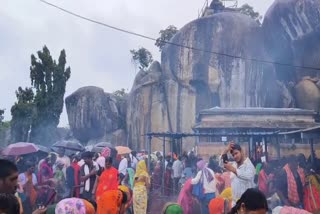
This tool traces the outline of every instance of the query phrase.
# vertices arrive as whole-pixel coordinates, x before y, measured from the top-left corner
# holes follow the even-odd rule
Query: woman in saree
[[[192,188],[191,179],[188,179],[182,188],[179,194],[178,200],[177,203],[183,208],[184,214],[191,214],[195,213],[193,209],[194,207],[195,202],[196,204],[196,199],[193,197],[192,192]]]
[[[26,200],[22,201],[23,209],[25,213],[32,213],[33,209],[35,208],[37,196],[36,185],[38,184],[37,179],[35,173],[34,175],[35,166],[34,164],[30,162],[26,162],[25,165],[25,172],[20,174],[18,179],[20,184],[22,185],[24,194],[25,195],[25,199]]]
[[[153,190],[157,190],[161,187],[162,173],[161,166],[161,162],[157,161],[156,163],[155,161],[155,165],[154,170],[152,176],[152,188]]]
[[[121,214],[125,213],[125,206],[122,206],[126,204],[128,199],[126,194],[121,190],[119,189],[115,189],[117,190],[111,190],[104,192],[101,196],[99,200],[97,212],[97,214]]]
[[[138,163],[135,176],[134,178],[133,199],[133,203],[134,213],[141,214],[145,214],[147,213],[148,191],[149,187],[150,189],[150,177],[147,171],[146,163],[144,159],[138,162]]]

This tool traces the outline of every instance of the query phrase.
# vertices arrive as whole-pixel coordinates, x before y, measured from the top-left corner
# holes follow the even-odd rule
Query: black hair
[[[242,150],[241,146],[238,144],[234,144],[230,152],[232,154],[234,150],[237,150],[241,152]]]
[[[108,163],[112,164],[113,162],[113,161],[112,157],[106,157],[105,160],[106,163]]]
[[[131,152],[132,156],[136,157],[137,153],[136,151],[133,151]]]
[[[124,191],[120,190],[123,195],[122,202],[122,204],[126,204],[128,200],[128,199],[127,195]]]
[[[82,153],[82,157],[83,159],[86,158],[93,158],[93,153],[89,151],[85,151],[87,152]]]
[[[18,200],[13,194],[9,194],[1,193],[0,196],[0,209],[6,213],[9,214],[15,214],[20,213],[20,206]]]
[[[253,188],[249,188],[242,194],[241,198],[237,201],[235,206],[233,207],[229,213],[230,214],[236,214],[239,209],[240,209],[243,203],[247,211],[254,211],[262,209],[266,209],[264,210],[268,211],[268,204],[265,196],[260,190]]]
[[[18,169],[16,165],[12,162],[8,160],[2,159],[0,159],[0,179],[3,179],[11,175],[12,173],[17,172],[18,172]]]

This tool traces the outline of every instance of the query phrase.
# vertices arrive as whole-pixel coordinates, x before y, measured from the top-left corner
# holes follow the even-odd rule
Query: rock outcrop
[[[271,59],[266,55],[262,38],[261,29],[255,21],[244,15],[237,13],[224,12],[196,20],[188,24],[179,31],[171,41],[178,44],[203,50],[203,51],[170,45],[165,47],[162,52],[161,67],[157,62],[152,65],[148,72],[141,71],[137,76],[129,98],[128,107],[127,128],[129,132],[129,141],[134,145],[143,145],[138,148],[145,147],[146,138],[142,135],[149,132],[171,131],[176,132],[191,132],[194,125],[197,114],[200,110],[214,106],[229,107],[278,107],[281,99],[276,92],[277,86],[274,68],[271,64],[260,63],[253,60],[245,60],[254,58]],[[229,57],[229,55],[237,56],[240,58]]]
[[[165,81],[159,62],[155,61],[150,67],[148,71],[140,71],[136,77],[128,99],[127,118],[127,129],[129,140],[128,140],[130,147],[139,150],[146,150],[147,148],[146,144],[147,138],[144,134],[154,131],[163,132],[170,130],[167,100],[172,96],[167,94],[164,81]]]
[[[105,136],[121,128],[120,118],[121,119],[119,106],[116,99],[112,94],[106,93],[101,88],[90,86],[79,89],[66,98],[66,107],[68,115],[69,124],[73,134],[75,138],[82,142],[87,142],[93,139],[102,139],[106,141]]]
[[[298,66],[320,68],[320,1],[316,0],[275,0],[274,2],[265,15],[262,27],[264,32],[268,51],[272,57],[273,61],[289,65],[296,65],[297,67],[282,65],[276,65],[276,70],[280,80],[286,82],[292,81],[296,83],[301,80],[305,76],[319,76],[320,73],[312,69],[305,69]]]
[[[204,109],[215,107],[264,107],[283,108],[297,107],[319,111],[320,107],[320,74],[319,70],[320,66],[320,0],[275,0],[265,16],[262,26],[258,25],[256,21],[245,15],[235,12],[227,12],[217,4],[210,7],[203,17],[187,24],[172,38],[171,42],[182,45],[167,45],[162,49],[161,63],[155,62],[151,65],[148,71],[140,71],[137,75],[130,93],[126,102],[120,103],[101,89],[94,87],[88,87],[80,89],[66,99],[69,122],[75,137],[82,141],[87,141],[91,139],[100,139],[104,141],[124,141],[127,134],[130,147],[138,150],[147,149],[147,138],[145,134],[149,132],[192,132],[198,112]],[[153,150],[161,150],[162,143],[157,139],[153,139]],[[188,139],[184,144],[184,149],[190,149],[193,145],[194,139]],[[126,133],[122,128],[125,122]]]

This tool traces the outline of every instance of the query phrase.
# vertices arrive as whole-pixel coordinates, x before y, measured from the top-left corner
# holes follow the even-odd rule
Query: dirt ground
[[[161,195],[161,191],[157,191],[159,192],[154,192],[150,193],[149,198],[149,205],[148,214],[153,214],[158,213],[160,214],[164,206],[167,202],[171,202],[176,203],[177,201],[178,196],[165,196]]]

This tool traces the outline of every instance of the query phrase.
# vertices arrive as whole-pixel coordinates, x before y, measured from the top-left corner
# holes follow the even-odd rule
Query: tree
[[[175,26],[171,25],[169,26],[164,30],[162,30],[159,32],[160,36],[161,37],[157,38],[155,45],[158,47],[160,52],[161,52],[163,48],[166,44],[166,43],[170,41],[173,36],[178,32],[178,30]]]
[[[153,61],[152,53],[145,48],[142,47],[137,50],[133,49],[134,50],[130,50],[130,52],[132,55],[132,59],[136,66],[137,65],[138,65],[140,70],[142,70],[146,71],[146,70],[150,65]]]
[[[22,89],[20,86],[16,92],[17,102],[12,106],[11,111],[12,118],[11,123],[11,137],[14,143],[15,142],[25,142],[29,140],[28,137],[32,122],[33,119],[35,114],[34,101],[34,94],[32,88],[28,88]]]
[[[65,89],[66,89],[66,83],[70,77],[71,71],[70,67],[66,67],[66,57],[65,50],[61,50],[59,58],[57,63],[50,54],[49,50],[45,45],[42,50],[37,52],[38,58],[32,54],[31,57],[31,64],[30,71],[31,83],[36,92],[34,97],[35,115],[32,120],[31,141],[37,143],[43,143],[47,144],[50,143],[54,136],[63,109]]]
[[[255,12],[253,7],[248,4],[246,4],[242,5],[239,9],[240,13],[250,16],[253,19],[260,25],[261,25],[261,21],[262,17],[258,12]]]
[[[4,109],[0,109],[0,124],[1,124],[4,118],[4,115],[3,117],[4,113]]]

